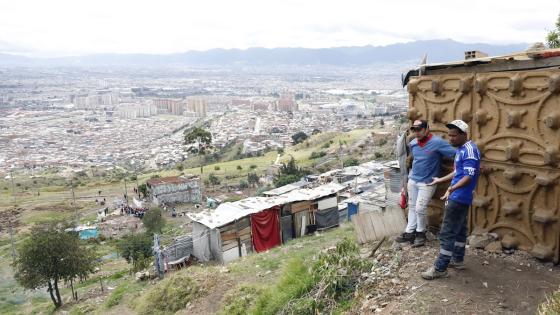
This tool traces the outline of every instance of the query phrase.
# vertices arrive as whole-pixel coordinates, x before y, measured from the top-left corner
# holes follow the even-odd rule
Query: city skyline
[[[217,0],[185,4],[179,1],[167,1],[160,5],[150,1],[84,1],[76,2],[64,0],[46,2],[23,0],[0,3],[0,10],[4,13],[0,25],[0,52],[43,57],[106,53],[147,53],[162,54],[218,48],[239,48],[262,47],[266,48],[285,47],[323,48],[346,46],[380,46],[419,40],[450,38],[461,42],[503,44],[544,41],[547,31],[553,29],[560,7],[558,0],[540,0],[529,3],[471,1],[467,7],[443,1],[414,2],[404,1],[371,4],[358,1],[346,1],[344,5],[331,1],[282,2],[260,1],[226,2]]]

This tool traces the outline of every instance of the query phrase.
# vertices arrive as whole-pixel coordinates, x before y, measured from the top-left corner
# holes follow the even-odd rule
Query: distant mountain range
[[[529,44],[525,43],[505,45],[477,44],[463,43],[449,40],[427,40],[381,46],[344,47],[315,49],[303,48],[250,48],[245,50],[235,49],[213,49],[205,51],[190,51],[183,53],[154,55],[156,54],[100,54],[55,58],[30,58],[16,55],[0,54],[0,65],[25,66],[158,66],[182,65],[187,66],[233,66],[237,65],[266,66],[289,65],[323,65],[346,66],[359,66],[382,63],[395,63],[407,61],[420,61],[425,53],[429,63],[459,60],[464,59],[464,51],[473,50],[479,50],[492,55],[502,55],[525,50]]]

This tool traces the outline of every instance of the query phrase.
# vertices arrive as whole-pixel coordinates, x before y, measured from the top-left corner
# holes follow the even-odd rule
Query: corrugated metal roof
[[[402,81],[403,86],[407,85],[411,77],[425,75],[449,73],[482,72],[514,71],[556,67],[560,66],[560,49],[545,49],[543,50],[531,50],[500,56],[494,56],[469,59],[452,62],[422,65],[415,69],[410,70],[403,76]]]
[[[189,218],[210,228],[215,228],[223,226],[249,215],[255,213],[277,206],[297,201],[313,200],[336,193],[346,188],[338,183],[329,183],[313,189],[297,189],[283,195],[270,197],[251,197],[235,202],[230,202],[221,204],[215,209],[208,209],[201,212],[188,214]]]
[[[300,181],[282,186],[265,192],[262,194],[269,196],[274,196],[281,195],[294,190],[300,188],[309,184],[309,183],[304,180],[300,180]]]

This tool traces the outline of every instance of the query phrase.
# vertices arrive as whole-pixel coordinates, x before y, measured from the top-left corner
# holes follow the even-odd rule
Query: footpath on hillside
[[[438,242],[435,240],[428,243],[426,247],[414,248],[408,245],[402,246],[391,241],[378,251],[375,260],[385,260],[397,257],[399,267],[397,272],[393,274],[385,281],[379,283],[379,288],[361,301],[359,309],[352,311],[357,314],[371,313],[392,314],[535,314],[539,304],[546,300],[546,295],[556,291],[560,284],[560,268],[552,264],[538,261],[525,252],[517,250],[514,254],[490,253],[483,250],[468,248],[465,260],[466,270],[456,270],[450,269],[448,278],[427,281],[420,278],[420,273],[425,270],[432,264],[438,253]]]

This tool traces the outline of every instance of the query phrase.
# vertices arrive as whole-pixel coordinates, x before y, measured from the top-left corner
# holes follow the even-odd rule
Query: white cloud
[[[278,1],[256,0],[222,0],[189,1],[171,0],[149,1],[115,0],[20,0],[0,2],[0,42],[10,46],[46,54],[75,54],[109,52],[130,53],[168,53],[215,48],[282,47],[326,47],[356,45],[381,45],[421,39],[450,38],[467,42],[508,43],[543,41],[547,29],[552,29],[560,9],[560,0],[534,0],[530,2],[473,0],[466,2],[444,1],[368,1],[348,0],[344,1],[290,0]]]

